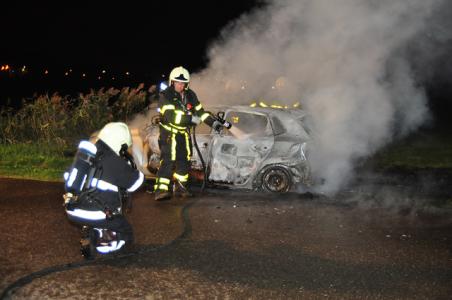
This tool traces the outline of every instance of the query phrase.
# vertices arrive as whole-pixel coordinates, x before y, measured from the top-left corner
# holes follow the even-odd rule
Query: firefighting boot
[[[94,259],[96,255],[96,251],[95,248],[97,241],[98,236],[93,228],[88,226],[83,226],[82,229],[82,237],[80,241],[80,250],[83,257],[88,260]]]
[[[97,242],[97,246],[103,246],[107,245],[112,241],[116,240],[117,238],[117,233],[114,231],[107,229],[94,228],[97,232],[98,237]]]
[[[154,194],[154,200],[157,201],[163,201],[170,200],[171,196],[171,193],[167,191],[156,190]]]
[[[186,182],[183,183],[178,180],[175,180],[174,183],[174,194],[183,198],[193,197],[193,193],[190,191]]]

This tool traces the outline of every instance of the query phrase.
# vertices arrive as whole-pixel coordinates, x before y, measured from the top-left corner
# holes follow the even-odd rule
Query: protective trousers
[[[118,234],[118,238],[125,241],[127,243],[131,243],[134,239],[134,235],[133,230],[131,225],[126,218],[122,215],[118,215],[114,216],[110,219],[96,220],[89,220],[82,218],[72,216],[68,215],[69,220],[70,220],[81,225],[87,225],[95,228],[106,229],[112,230]]]
[[[155,191],[168,191],[170,182],[172,177],[173,176],[183,184],[185,184],[188,180],[188,173],[190,168],[191,146],[191,140],[188,132],[184,131],[168,130],[160,127],[159,145],[161,152],[161,161],[157,176],[156,182],[154,188]]]

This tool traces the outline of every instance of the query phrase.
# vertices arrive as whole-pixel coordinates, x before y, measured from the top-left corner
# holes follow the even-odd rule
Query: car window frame
[[[277,116],[271,115],[269,118],[271,123],[273,135],[276,136],[278,136],[286,133],[287,131],[286,127],[283,124],[279,119]],[[282,129],[281,131],[278,131],[276,128],[278,127]],[[276,124],[277,123],[279,124]]]
[[[227,119],[230,113],[235,112],[250,114],[251,114],[265,117],[267,121],[265,132],[267,133],[265,135],[261,135],[253,134],[249,136],[251,137],[258,137],[256,138],[262,137],[260,138],[267,137],[272,137],[274,136],[274,132],[270,116],[267,114],[260,112],[256,111],[252,111],[236,109],[229,109],[225,111],[225,119]],[[226,135],[230,136],[232,135],[228,133]],[[234,123],[232,123],[232,126],[234,126]],[[269,130],[272,132],[267,132]]]

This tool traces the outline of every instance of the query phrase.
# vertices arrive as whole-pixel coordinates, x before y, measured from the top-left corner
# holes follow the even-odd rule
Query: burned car
[[[309,186],[311,181],[308,153],[312,138],[311,133],[312,126],[308,114],[300,109],[290,109],[266,107],[233,106],[229,107],[217,107],[208,110],[214,114],[220,112],[224,115],[224,119],[233,125],[230,130],[223,129],[219,134],[203,123],[192,131],[200,153],[194,149],[191,161],[193,172],[198,174],[202,171],[209,183],[214,185],[282,193],[287,192],[300,185]],[[134,156],[138,158],[143,172],[149,176],[156,172],[160,159],[160,150],[158,144],[159,129],[158,120],[155,120],[140,132],[143,142],[143,146],[138,146],[137,131],[134,135]]]

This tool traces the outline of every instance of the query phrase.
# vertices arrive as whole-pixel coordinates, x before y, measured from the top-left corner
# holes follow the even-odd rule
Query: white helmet
[[[172,81],[176,81],[186,83],[188,84],[190,80],[190,75],[188,71],[189,70],[187,70],[181,66],[174,68],[171,72],[169,76],[169,85],[170,83],[170,86]]]
[[[132,139],[130,131],[128,127],[125,123],[119,122],[112,122],[107,124],[103,127],[99,133],[98,137],[112,149],[116,154],[120,155],[120,151],[123,144],[126,144],[129,148],[132,144]]]

